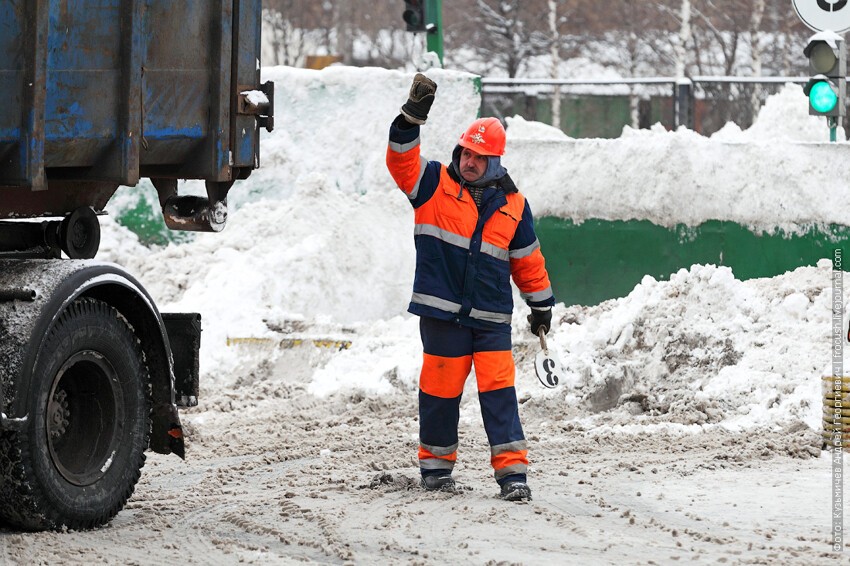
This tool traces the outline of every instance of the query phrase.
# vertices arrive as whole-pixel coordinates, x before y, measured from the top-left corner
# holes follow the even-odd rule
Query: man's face
[[[487,157],[476,153],[465,147],[460,155],[460,174],[465,181],[470,182],[474,182],[483,176],[486,171],[488,162]]]

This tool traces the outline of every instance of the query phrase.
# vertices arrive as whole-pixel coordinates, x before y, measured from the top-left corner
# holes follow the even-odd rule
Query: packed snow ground
[[[399,72],[335,67],[320,72],[280,68],[264,69],[264,79],[277,81],[278,129],[263,139],[262,169],[233,189],[234,210],[224,233],[199,235],[189,243],[149,250],[113,221],[105,222],[100,259],[119,262],[140,278],[164,311],[197,311],[203,314],[201,405],[182,413],[188,436],[187,462],[151,455],[134,498],[108,529],[89,533],[24,535],[1,533],[0,562],[69,562],[161,563],[178,554],[186,563],[468,563],[589,564],[697,562],[823,564],[840,559],[830,548],[830,461],[821,448],[822,377],[830,371],[831,267],[828,261],[770,278],[740,282],[727,267],[694,265],[661,282],[647,276],[628,296],[587,308],[558,304],[549,341],[569,373],[558,389],[545,390],[534,375],[533,358],[539,347],[523,323],[528,310],[517,301],[514,324],[517,389],[530,450],[533,503],[512,506],[497,499],[472,377],[462,404],[460,457],[456,477],[467,489],[457,496],[426,494],[416,489],[417,383],[421,355],[417,319],[405,313],[413,277],[412,211],[384,168],[387,128],[403,101],[412,76]],[[626,131],[618,140],[572,140],[548,126],[510,118],[505,163],[537,214],[613,219],[646,218],[661,225],[696,224],[708,219],[735,220],[759,230],[797,230],[850,219],[850,172],[828,165],[850,145],[813,143],[827,135],[824,123],[808,116],[801,89],[791,84],[765,107],[756,125],[744,132],[731,125],[708,140],[688,131]],[[439,87],[431,118],[422,131],[424,156],[447,160],[457,137],[477,111],[473,76],[432,70]]]

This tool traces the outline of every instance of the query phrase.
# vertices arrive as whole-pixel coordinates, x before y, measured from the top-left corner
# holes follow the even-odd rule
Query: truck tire
[[[64,310],[48,332],[32,374],[27,411],[27,426],[20,431],[5,431],[0,438],[0,516],[9,525],[36,530],[63,528],[86,529],[104,525],[121,510],[133,492],[143,466],[150,433],[148,372],[138,340],[129,325],[114,308],[101,301],[86,298],[76,300]]]

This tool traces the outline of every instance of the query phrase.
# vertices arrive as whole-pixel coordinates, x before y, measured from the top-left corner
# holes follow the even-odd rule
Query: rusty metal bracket
[[[242,115],[253,115],[257,117],[258,126],[264,128],[269,132],[273,131],[274,127],[274,82],[268,80],[257,88],[253,89],[247,89],[241,88],[238,97],[238,113]],[[257,101],[256,92],[262,92],[265,96],[265,100]]]
[[[227,194],[235,181],[206,181],[207,197],[187,195],[178,195],[176,179],[166,179],[159,178],[151,180],[157,189],[164,219],[167,227],[172,230],[212,232],[219,232],[224,229],[228,215],[227,202]]]

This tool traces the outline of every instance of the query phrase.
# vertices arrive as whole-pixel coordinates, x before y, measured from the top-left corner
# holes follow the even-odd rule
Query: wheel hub
[[[48,431],[51,439],[56,440],[66,433],[69,423],[70,413],[67,392],[64,390],[59,390],[54,393],[51,399],[48,409]]]
[[[44,417],[47,440],[51,460],[55,468],[68,482],[80,486],[92,485],[107,473],[120,443],[121,427],[124,417],[122,395],[116,371],[109,361],[97,352],[89,350],[75,353],[63,365],[54,378]]]

